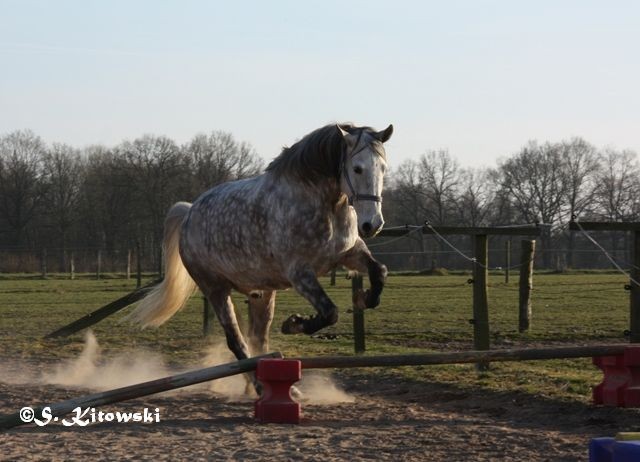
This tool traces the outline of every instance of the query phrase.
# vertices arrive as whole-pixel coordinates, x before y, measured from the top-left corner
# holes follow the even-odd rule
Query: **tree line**
[[[392,222],[418,223],[425,220],[435,225],[490,226],[542,223],[541,250],[564,248],[565,265],[573,268],[576,248],[576,234],[568,231],[566,226],[573,216],[584,220],[623,221],[640,221],[640,172],[636,152],[610,148],[598,149],[580,137],[562,141],[541,143],[531,140],[517,152],[499,161],[497,167],[483,168],[466,168],[461,166],[447,150],[430,150],[415,159],[404,162],[394,173],[389,194],[391,199],[387,214]],[[626,247],[626,236],[616,233],[608,233],[607,243],[615,254]],[[542,263],[546,268],[552,265],[552,252],[542,252]]]
[[[191,201],[211,187],[227,181],[253,176],[263,171],[264,161],[249,143],[236,140],[232,134],[220,131],[197,135],[181,146],[166,136],[147,135],[110,147],[95,145],[80,149],[66,144],[46,143],[30,130],[19,130],[0,136],[0,249],[38,252],[48,247],[56,255],[62,269],[70,249],[100,249],[107,255],[118,254],[137,246],[143,248],[154,265],[158,264],[164,216],[170,205],[179,200]],[[566,265],[574,266],[574,252],[581,244],[565,226],[574,214],[585,220],[639,221],[640,172],[636,153],[628,150],[598,149],[580,137],[557,142],[529,142],[518,151],[503,158],[492,168],[465,168],[446,150],[428,150],[418,157],[404,162],[388,174],[383,203],[385,218],[389,226],[429,222],[434,225],[483,226],[534,223],[547,224],[540,239],[541,249],[566,248]],[[608,243],[614,251],[626,247],[625,236],[611,232]],[[410,248],[423,253],[426,249],[424,239],[413,239]],[[385,246],[386,251],[406,248],[406,242]],[[542,253],[544,266],[552,265],[549,252]]]
[[[158,264],[165,215],[169,207],[178,200],[191,201],[213,185],[228,181],[255,175],[262,170],[263,162],[249,143],[237,141],[231,134],[219,131],[197,135],[182,147],[168,137],[146,135],[113,147],[91,146],[81,149],[64,144],[47,144],[32,131],[14,131],[0,138],[0,246],[6,248],[38,250],[47,248],[54,251],[63,267],[69,249],[101,249],[109,256],[137,246],[147,251],[154,265]]]

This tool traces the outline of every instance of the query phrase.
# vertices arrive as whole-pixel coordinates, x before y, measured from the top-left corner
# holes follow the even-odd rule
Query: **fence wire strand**
[[[634,279],[631,275],[620,266],[617,262],[606,250],[606,249],[587,233],[586,231],[581,225],[577,219],[574,221],[579,229],[583,235],[601,251],[614,266],[617,270],[629,278],[630,281],[639,286],[640,286],[640,283]]]
[[[525,266],[530,263],[531,259],[526,262],[513,265],[508,267],[498,266],[493,267],[488,265],[485,265],[477,261],[476,257],[470,257],[456,247],[439,233],[437,231],[429,222],[425,222],[425,226],[426,226],[442,241],[453,250],[465,259],[473,264],[485,269],[490,270],[502,270],[513,269]]]

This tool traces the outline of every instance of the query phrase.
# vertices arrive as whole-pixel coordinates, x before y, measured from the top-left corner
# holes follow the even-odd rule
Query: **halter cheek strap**
[[[361,139],[363,131],[361,130],[359,133],[351,153],[347,154],[346,145],[343,151],[340,172],[343,174],[348,187],[351,193],[348,197],[349,205],[353,205],[354,201],[365,201],[382,202],[381,196],[375,195],[357,193],[351,181],[348,169],[346,167],[347,158],[350,157],[352,158],[366,147],[366,145],[356,151]]]

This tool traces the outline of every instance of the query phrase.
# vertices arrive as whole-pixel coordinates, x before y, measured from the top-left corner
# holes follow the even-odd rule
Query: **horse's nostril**
[[[372,227],[371,223],[367,222],[366,222],[362,224],[362,229],[365,233],[369,233],[372,229]]]

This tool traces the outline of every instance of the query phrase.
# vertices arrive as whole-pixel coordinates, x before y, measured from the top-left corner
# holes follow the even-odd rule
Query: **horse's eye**
[[[356,174],[362,174],[363,172],[363,171],[362,167],[358,166],[355,166],[353,169]]]

